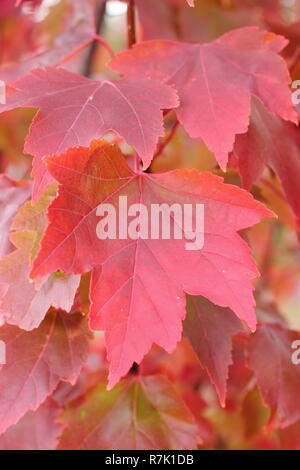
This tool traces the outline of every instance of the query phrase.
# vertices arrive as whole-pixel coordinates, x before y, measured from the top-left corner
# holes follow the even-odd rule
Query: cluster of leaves
[[[139,22],[128,24],[130,47],[115,54],[104,38],[97,35],[107,20],[104,0],[62,0],[45,14],[43,1],[3,2],[0,15],[2,50],[0,77],[6,84],[6,103],[0,105],[1,198],[0,287],[0,340],[6,344],[6,363],[0,366],[0,449],[114,449],[299,448],[300,408],[296,403],[300,387],[300,366],[291,361],[292,344],[300,338],[300,323],[297,317],[299,287],[298,240],[300,209],[300,139],[297,110],[293,104],[289,83],[300,74],[299,35],[300,5],[289,7],[276,0],[137,0],[128,2],[128,21]],[[97,209],[102,202],[114,204],[125,194],[131,204],[200,203],[205,205],[204,249],[188,252],[183,240],[99,240],[96,235]],[[25,42],[14,41],[24,32]],[[120,27],[120,42],[125,33]],[[108,66],[103,65],[110,53]]]

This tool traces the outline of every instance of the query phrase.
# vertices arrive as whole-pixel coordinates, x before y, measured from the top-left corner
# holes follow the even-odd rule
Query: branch
[[[135,0],[128,0],[127,21],[128,42],[128,47],[131,49],[136,42],[136,32],[135,11]]]
[[[98,42],[100,42],[98,38],[100,37],[97,35],[100,31],[104,20],[106,8],[106,2],[102,2],[104,3],[100,4],[97,12],[96,25],[96,34],[94,35],[94,39],[89,50],[88,55],[87,57],[84,65],[82,74],[87,77],[91,76],[92,71],[93,61],[97,48]],[[104,41],[100,43],[102,43],[103,47],[104,45]]]
[[[166,138],[159,146],[155,154],[154,155],[153,159],[157,157],[161,154],[162,154],[164,150],[169,143],[172,139],[176,131],[179,124],[177,118],[171,129],[168,136]]]

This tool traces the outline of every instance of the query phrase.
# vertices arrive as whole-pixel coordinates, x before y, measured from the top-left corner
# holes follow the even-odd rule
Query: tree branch
[[[169,144],[173,137],[176,131],[179,124],[177,118],[171,129],[168,136],[165,139],[159,146],[153,158],[154,159],[160,155],[161,155],[164,150],[168,144]]]
[[[96,32],[95,37],[91,45],[84,65],[82,74],[87,77],[89,77],[90,76],[92,72],[93,62],[98,45],[99,40],[97,35],[99,34],[104,20],[106,8],[106,2],[102,2],[99,6],[96,16]]]
[[[136,42],[136,32],[135,11],[135,0],[128,0],[127,21],[128,42],[128,47],[131,48]]]

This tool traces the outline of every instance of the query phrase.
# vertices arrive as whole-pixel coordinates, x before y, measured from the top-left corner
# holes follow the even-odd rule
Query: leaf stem
[[[135,362],[134,362],[129,372],[130,375],[138,375],[139,373],[139,365]]]
[[[137,154],[139,153],[135,153],[134,158],[134,171],[136,174],[140,174],[142,172],[141,169],[141,159],[139,155]]]
[[[107,51],[110,55],[112,59],[114,57],[114,53],[110,46],[109,45],[102,37],[97,34],[94,34],[93,37],[94,41],[96,41],[102,45]]]

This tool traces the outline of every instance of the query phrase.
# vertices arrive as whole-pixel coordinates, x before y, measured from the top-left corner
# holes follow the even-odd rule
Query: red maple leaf
[[[26,330],[30,330],[39,326],[46,314],[50,306],[64,310],[70,311],[74,301],[74,297],[80,280],[80,275],[65,276],[57,273],[38,280],[37,284],[30,282],[28,277],[32,260],[36,253],[41,238],[47,223],[47,219],[45,215],[46,209],[55,195],[55,189],[50,187],[35,205],[28,201],[20,208],[13,221],[11,229],[17,230],[10,235],[11,243],[16,249],[0,259],[0,319]]]
[[[226,390],[229,366],[232,364],[232,336],[237,333],[243,330],[242,325],[236,317],[230,310],[219,307],[200,297],[187,296],[187,317],[184,324],[184,333],[190,341],[200,361],[203,368],[205,368],[215,386],[222,406],[225,406]]]
[[[61,417],[61,421],[65,427],[58,449],[63,450],[105,450],[109,449],[122,450],[130,449],[141,450],[145,448],[155,450],[171,449],[178,450],[196,449],[199,442],[199,433],[194,418],[172,385],[165,377],[158,375],[138,378],[131,377],[127,380],[122,381],[114,390],[107,392],[105,383],[101,383],[89,390],[87,394],[70,403]]]
[[[62,431],[62,425],[56,422],[56,421],[62,410],[53,398],[48,398],[36,411],[28,411],[24,417],[15,425],[10,427],[4,434],[0,436],[0,450],[54,450],[56,447],[58,438]]]
[[[80,281],[80,277],[75,275],[70,276],[58,275],[54,274],[39,281],[37,287],[29,280],[28,276],[30,271],[31,255],[35,241],[35,234],[29,230],[12,234],[11,239],[17,249],[0,260],[0,319],[25,330],[31,330],[38,327],[45,317],[47,312],[51,306],[62,309],[66,311],[70,311],[73,304],[76,291]]]
[[[39,109],[39,113],[35,116],[25,143],[24,151],[38,158],[48,155],[60,153],[73,146],[82,145],[88,145],[93,137],[100,137],[108,131],[113,130],[122,136],[128,144],[133,146],[143,159],[145,169],[149,166],[159,137],[163,135],[162,109],[176,107],[178,103],[176,93],[172,88],[157,81],[146,79],[126,79],[115,81],[92,81],[80,75],[69,72],[63,69],[52,68],[48,67],[44,70],[34,70],[27,76],[14,83],[16,91],[7,95],[7,105],[0,105],[0,112],[6,111],[19,107],[31,107]],[[43,165],[41,161],[34,163],[33,173],[36,177],[34,199],[41,194],[42,190],[52,181],[43,169]]]
[[[39,328],[27,333],[14,326],[5,325],[0,328],[0,340],[6,344],[6,351],[7,363],[1,367],[0,382],[0,434],[23,417],[28,410],[36,410],[53,391],[61,380],[75,383],[88,352],[88,340],[90,336],[82,315],[77,313],[69,315],[59,312],[51,311]]]
[[[259,388],[266,406],[270,407],[271,411],[269,422],[269,429],[284,428],[294,423],[300,419],[300,411],[299,407],[295,406],[299,396],[300,378],[300,371],[299,364],[293,363],[292,356],[294,351],[293,344],[296,341],[300,346],[300,336],[299,332],[289,330],[278,324],[270,324],[267,323],[259,325],[257,330],[249,339],[249,365],[255,374]]]
[[[81,273],[94,269],[91,288],[91,328],[105,330],[111,369],[110,384],[116,383],[128,370],[133,362],[139,362],[154,342],[169,351],[173,350],[181,335],[181,321],[185,315],[184,291],[193,295],[202,295],[219,305],[229,307],[254,330],[256,322],[251,280],[258,274],[248,246],[236,232],[273,214],[254,199],[250,194],[234,186],[223,184],[222,179],[209,173],[200,173],[196,170],[178,170],[161,174],[134,173],[127,165],[119,149],[104,142],[95,141],[89,149],[83,148],[71,149],[63,155],[46,158],[49,171],[60,182],[59,195],[49,207],[48,214],[50,223],[41,244],[41,249],[33,265],[32,276],[42,276],[60,270],[66,273]],[[144,204],[150,212],[152,204],[171,204],[202,203],[205,207],[204,249],[194,251],[186,249],[187,234],[182,231],[182,239],[129,239],[101,240],[95,235],[100,218],[96,215],[99,204],[110,203],[116,207],[118,217],[123,217],[118,206],[119,196],[128,196],[128,204]],[[176,222],[171,218],[172,229]]]
[[[249,128],[247,133],[237,137],[234,148],[234,153],[239,159],[239,168],[243,184],[246,189],[250,190],[253,184],[257,182],[263,171],[265,165],[270,166],[280,179],[286,195],[287,200],[293,209],[298,219],[298,226],[300,227],[299,219],[300,217],[300,203],[299,199],[300,187],[300,161],[299,157],[300,147],[300,133],[298,128],[294,124],[286,122],[278,117],[268,113],[258,100],[253,100],[252,111]]]
[[[232,31],[207,44],[192,44],[168,41],[150,41],[138,44],[133,49],[119,53],[109,64],[112,68],[128,77],[136,77],[147,76],[160,79],[176,87],[181,104],[176,111],[178,118],[192,138],[201,137],[210,150],[214,152],[221,167],[226,168],[228,153],[232,150],[236,134],[245,133],[249,123],[251,96],[257,96],[268,110],[272,113],[297,123],[297,116],[291,102],[291,94],[289,89],[290,77],[285,61],[278,54],[288,42],[282,37],[268,32],[262,32],[257,28],[248,27]]]

